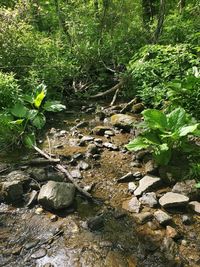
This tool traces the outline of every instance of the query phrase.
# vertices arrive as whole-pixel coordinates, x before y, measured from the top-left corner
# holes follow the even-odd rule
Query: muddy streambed
[[[181,236],[176,241],[166,237],[166,229],[153,219],[139,223],[132,214],[122,208],[122,203],[132,196],[128,189],[128,183],[118,183],[117,179],[130,172],[144,174],[144,168],[143,164],[133,164],[133,155],[125,151],[123,147],[134,133],[127,133],[115,128],[114,135],[99,136],[90,132],[95,126],[110,125],[107,120],[102,121],[90,108],[87,115],[85,111],[67,112],[62,114],[51,121],[41,144],[41,148],[47,152],[61,159],[62,164],[72,171],[77,171],[77,165],[82,161],[87,163],[88,167],[80,171],[81,177],[75,178],[81,185],[89,188],[94,200],[89,200],[77,193],[73,205],[66,209],[58,212],[45,210],[37,203],[29,207],[26,206],[30,195],[30,190],[24,196],[24,202],[15,207],[4,203],[0,204],[0,266],[9,266],[68,267],[131,267],[192,266],[199,266],[200,262],[199,256],[200,240],[200,223],[199,216],[193,214],[194,224],[184,225],[180,219],[184,212],[172,213],[174,223]],[[1,156],[2,168],[8,168],[7,172],[18,169],[27,170],[31,167],[26,163],[39,156],[34,152],[30,153],[17,151],[15,153]],[[114,147],[99,147],[100,153],[94,157],[87,155],[88,144],[93,143],[93,139],[80,143],[80,141],[86,135],[107,142],[112,143]],[[152,208],[142,206],[142,212],[152,212]],[[88,223],[91,222],[90,228]]]

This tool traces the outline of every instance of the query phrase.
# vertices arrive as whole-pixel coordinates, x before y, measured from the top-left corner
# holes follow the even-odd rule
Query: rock
[[[82,175],[80,171],[76,169],[75,169],[71,171],[70,172],[72,177],[76,179],[82,179]]]
[[[161,246],[161,252],[162,250],[164,254],[168,260],[172,260],[173,261],[176,257],[177,254],[178,256],[178,246],[174,241],[172,238],[169,238],[165,237]]]
[[[104,126],[96,126],[96,127],[92,129],[92,132],[93,134],[103,136],[105,133],[105,131],[111,131],[109,130],[113,131],[112,130],[110,127]]]
[[[128,185],[128,191],[131,193],[135,192],[134,191],[137,187],[135,183],[133,182],[129,182]]]
[[[151,220],[152,220],[153,216],[151,212],[143,212],[139,214],[134,214],[134,216],[133,216],[136,220],[138,223],[143,224]]]
[[[158,169],[158,167],[154,161],[155,160],[150,160],[146,163],[145,164],[145,173],[148,174],[156,174]]]
[[[13,202],[17,201],[22,200],[23,196],[23,186],[21,181],[17,180],[16,181],[4,182],[2,183],[2,187],[1,192],[2,196],[5,201],[13,203]]]
[[[119,148],[115,145],[109,142],[104,142],[103,145],[104,147],[110,149],[108,150],[112,150],[117,151]]]
[[[83,161],[80,161],[78,165],[78,168],[81,170],[87,170],[91,167],[90,166],[87,162]]]
[[[24,248],[27,250],[31,249],[37,246],[39,242],[39,240],[34,240],[25,244]]]
[[[147,205],[151,207],[153,207],[157,206],[158,202],[156,196],[157,195],[153,192],[149,192],[151,193],[147,193],[143,194],[143,195],[139,200],[143,205]]]
[[[189,203],[189,207],[194,211],[195,211],[195,212],[200,214],[200,202],[197,201],[193,201]]]
[[[81,141],[86,142],[90,142],[94,140],[94,137],[92,136],[83,136],[81,139]]]
[[[159,201],[160,205],[165,208],[169,208],[178,207],[186,206],[188,204],[189,200],[189,198],[183,195],[177,193],[169,192],[165,194],[159,199]]]
[[[50,182],[50,180],[58,182],[63,182],[65,180],[65,176],[62,172],[51,169],[50,168],[47,172],[47,178]]]
[[[94,144],[89,144],[87,147],[87,153],[89,153],[93,155],[96,154],[98,154],[99,151],[97,146]]]
[[[29,174],[26,173],[22,171],[18,170],[14,171],[12,171],[12,172],[8,174],[6,179],[9,183],[10,182],[16,181],[22,184],[23,186],[23,187],[27,185],[30,181],[30,177]]]
[[[110,130],[106,130],[104,134],[106,136],[114,136],[116,134],[114,132]]]
[[[136,197],[132,197],[131,200],[127,200],[122,203],[122,208],[130,212],[139,213],[141,205],[141,204]]]
[[[34,167],[30,169],[29,172],[32,178],[33,177],[36,181],[41,182],[48,181],[47,170],[43,168],[38,168]]]
[[[166,225],[168,223],[172,220],[172,217],[165,212],[161,210],[157,210],[154,214],[154,216],[158,222],[162,225]]]
[[[176,239],[180,236],[179,235],[175,228],[172,227],[168,225],[166,227],[166,237],[169,238]]]
[[[134,195],[136,196],[140,196],[141,195],[145,192],[149,191],[155,188],[160,184],[161,180],[159,177],[149,176],[151,175],[146,175],[146,176],[142,178],[139,182],[139,187],[134,191]]]
[[[182,218],[182,220],[183,224],[187,225],[191,225],[193,222],[193,218],[191,216],[187,215],[183,215]]]
[[[40,215],[44,212],[44,209],[40,207],[35,210],[35,214]]]
[[[193,178],[193,180],[186,180],[181,182],[177,182],[172,189],[172,192],[177,193],[178,193],[182,194],[186,196],[191,200],[195,200],[199,198],[200,198],[200,190],[195,187],[196,182]]]
[[[38,198],[38,202],[43,206],[48,209],[61,209],[66,208],[72,204],[74,198],[75,192],[75,188],[73,184],[69,183],[65,183],[59,182],[49,181],[47,184],[43,185],[39,193]]]
[[[135,156],[135,159],[141,161],[143,160],[145,156],[149,154],[149,151],[147,150],[140,150],[142,151],[138,151]]]
[[[97,216],[90,218],[87,222],[87,224],[88,228],[92,231],[97,231],[103,228],[104,226],[104,220],[102,216]]]
[[[133,116],[122,114],[116,114],[112,116],[111,117],[111,124],[114,126],[121,128],[125,130],[129,130],[134,126],[132,125],[136,122],[136,118],[133,117]]]
[[[130,172],[124,175],[118,179],[117,180],[118,183],[124,183],[129,182],[135,179],[134,178],[134,177],[132,172]]]
[[[38,192],[35,190],[34,190],[30,193],[29,197],[29,200],[26,206],[29,207],[30,207],[37,202],[37,200]]]
[[[12,250],[12,254],[15,255],[19,255],[21,253],[22,247],[23,246],[18,246],[16,247]]]
[[[56,215],[52,215],[50,218],[51,223],[52,222],[56,222],[58,220],[58,216]]]
[[[45,256],[47,253],[46,249],[42,248],[38,250],[31,255],[31,258],[35,259],[39,259]]]
[[[130,163],[130,167],[140,168],[142,166],[140,162],[139,161],[135,161]]]
[[[134,113],[139,113],[143,111],[144,110],[144,106],[143,103],[136,103],[138,104],[134,104],[131,109],[131,112]]]

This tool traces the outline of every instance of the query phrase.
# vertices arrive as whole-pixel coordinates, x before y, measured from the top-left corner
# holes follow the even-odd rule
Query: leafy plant
[[[137,138],[133,139],[130,143],[126,145],[126,148],[131,151],[137,151],[143,149],[150,149],[156,162],[160,165],[166,165],[170,162],[173,153],[176,149],[185,153],[190,153],[194,150],[194,146],[197,151],[197,147],[191,144],[187,136],[194,135],[200,135],[199,126],[200,124],[192,120],[191,119],[183,108],[180,107],[167,114],[161,111],[154,109],[148,109],[142,112],[144,118],[144,122],[142,126],[144,130]]]
[[[36,89],[36,91],[31,95],[25,95],[20,99],[18,101],[9,111],[7,117],[3,117],[7,119],[6,121],[7,129],[11,132],[16,129],[18,133],[15,137],[17,139],[23,141],[26,146],[30,148],[34,145],[36,141],[35,134],[36,130],[39,130],[43,128],[46,122],[45,112],[57,112],[65,109],[65,106],[61,104],[57,101],[45,101],[45,99],[47,92],[45,84],[40,84]]]

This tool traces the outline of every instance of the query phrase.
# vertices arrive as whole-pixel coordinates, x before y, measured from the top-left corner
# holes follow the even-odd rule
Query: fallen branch
[[[115,93],[112,100],[110,104],[110,106],[113,106],[115,104],[119,90],[119,87],[115,92]]]
[[[60,164],[56,164],[55,168],[65,174],[68,179],[69,179],[78,191],[86,197],[90,199],[92,199],[92,195],[80,187],[77,182],[76,182],[72,176],[69,171]],[[35,146],[32,147],[40,154],[49,160],[53,160],[54,162],[59,160],[60,161],[59,159],[53,159],[46,153],[37,147]]]
[[[130,111],[130,110],[134,103],[135,105],[137,102],[137,98],[135,98],[133,99],[124,106],[120,112],[121,113],[123,114],[124,113],[128,111]]]
[[[116,91],[117,90],[121,89],[123,87],[124,83],[124,82],[122,79],[120,82],[113,87],[106,91],[101,93],[95,94],[97,95],[90,96],[90,98],[93,98],[91,99],[102,97]]]

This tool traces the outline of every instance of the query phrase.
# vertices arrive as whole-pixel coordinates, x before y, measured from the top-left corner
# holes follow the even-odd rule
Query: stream
[[[63,165],[76,174],[78,183],[89,190],[94,200],[89,200],[77,192],[74,202],[70,207],[60,211],[46,210],[37,203],[28,207],[26,205],[30,197],[31,189],[24,194],[24,201],[15,206],[1,202],[0,208],[0,266],[8,267],[12,266],[27,267],[31,266],[42,267],[133,267],[200,266],[199,250],[200,246],[200,220],[198,215],[194,215],[196,223],[188,226],[181,223],[181,213],[172,215],[181,233],[185,235],[176,242],[166,239],[165,228],[153,220],[149,220],[139,224],[133,214],[122,208],[122,203],[131,197],[127,183],[118,183],[117,179],[130,172],[137,173],[144,173],[144,166],[140,164],[133,164],[133,154],[123,149],[135,132],[125,132],[114,128],[114,134],[110,134],[98,136],[91,130],[97,126],[110,126],[106,116],[103,121],[100,114],[95,113],[92,105],[68,111],[63,112],[54,118],[49,118],[49,123],[45,133],[41,135],[40,148],[60,159]],[[35,152],[22,151],[20,150],[1,155],[1,169],[8,168],[2,175],[2,179],[12,170],[29,171],[31,167],[26,162],[39,157]],[[87,154],[88,144],[93,143],[95,138],[101,152],[92,156]],[[81,170],[77,168],[80,161],[88,163],[88,167]],[[42,169],[49,170],[52,166],[37,166],[35,169],[39,169],[42,176]],[[37,181],[33,181],[33,188],[46,183],[43,181]],[[112,143],[111,147],[101,147],[104,142]],[[143,212],[151,212],[150,207],[143,207]],[[80,143],[83,137],[87,137],[84,142]],[[117,110],[113,109],[111,113],[116,114]],[[181,241],[187,239],[187,244]],[[136,119],[140,119],[137,114]]]

